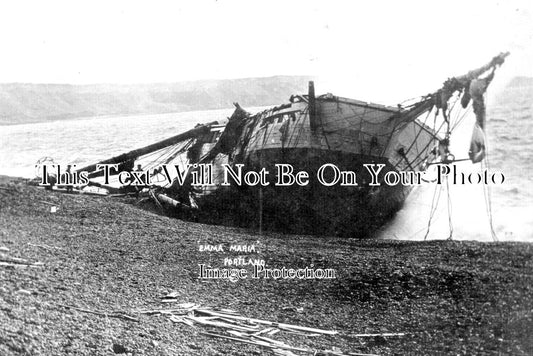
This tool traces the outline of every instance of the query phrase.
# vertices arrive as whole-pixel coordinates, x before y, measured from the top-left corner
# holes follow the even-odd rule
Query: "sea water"
[[[487,185],[480,184],[450,185],[449,194],[444,184],[438,187],[434,185],[423,185],[415,187],[394,219],[380,231],[380,237],[412,240],[453,238],[457,240],[506,241],[524,241],[533,242],[533,86],[509,87],[487,99],[487,123],[486,127],[488,152],[486,164],[457,163],[457,170],[466,173],[480,173],[484,168],[494,172],[501,172],[505,177],[504,183]],[[467,158],[470,137],[475,119],[472,114],[469,119],[464,121],[452,138],[451,149],[457,159]],[[494,237],[491,230],[495,232]]]
[[[27,124],[0,126],[0,174],[26,177],[30,178],[35,177],[35,165],[38,160],[44,157],[51,157],[56,163],[65,164],[74,164],[80,167],[138,148],[154,143],[192,128],[198,123],[204,123],[226,119],[234,111],[231,109],[164,114],[115,117],[100,117]]]
[[[380,237],[385,238],[418,240],[425,239],[444,239],[450,237],[450,229],[454,239],[469,240],[494,241],[489,222],[492,214],[492,225],[499,240],[533,241],[533,87],[508,88],[488,100],[487,129],[489,149],[489,170],[503,172],[506,179],[503,185],[451,185],[448,193],[443,184],[436,192],[434,185],[422,185],[414,188],[403,208],[390,223],[381,230]],[[197,124],[226,119],[234,110],[230,109],[149,115],[114,117],[101,117],[17,125],[0,126],[0,174],[30,178],[35,176],[35,163],[44,156],[52,157],[56,163],[75,164],[79,167],[153,143],[192,128]],[[473,123],[472,119],[463,122],[452,142],[452,150],[457,159],[467,157],[469,139]],[[465,172],[477,172],[482,168],[480,164],[460,163],[457,168]],[[492,209],[488,209],[487,193],[490,193],[490,205]],[[440,191],[440,199],[433,199]]]

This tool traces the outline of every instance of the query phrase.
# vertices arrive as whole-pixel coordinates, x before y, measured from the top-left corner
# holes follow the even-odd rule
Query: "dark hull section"
[[[391,187],[384,185],[378,188],[368,186],[370,176],[362,164],[377,163],[387,164],[382,173],[393,168],[381,158],[345,153],[337,151],[318,150],[298,148],[300,149],[270,149],[251,152],[243,162],[245,169],[257,171],[264,166],[270,173],[270,185],[266,187],[251,187],[247,185],[239,186],[221,187],[207,195],[198,197],[200,220],[212,223],[243,226],[268,230],[296,233],[324,234],[360,238],[370,238],[376,230],[389,220],[402,205],[409,188],[402,185]],[[317,179],[317,171],[323,164],[333,163],[342,170],[356,172],[358,186],[324,186]],[[295,171],[305,171],[309,173],[309,184],[305,186],[292,185],[286,187],[274,185],[276,177],[276,164],[287,163],[292,165]],[[324,176],[329,180],[333,178],[331,173]]]

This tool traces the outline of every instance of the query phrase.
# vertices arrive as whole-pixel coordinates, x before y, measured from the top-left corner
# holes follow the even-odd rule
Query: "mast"
[[[200,136],[209,132],[212,125],[219,123],[216,121],[210,123],[201,125],[183,133],[144,147],[127,152],[122,154],[79,169],[76,171],[79,172],[84,171],[91,172],[96,170],[97,165],[104,164],[118,164],[138,157],[158,150],[185,140]]]
[[[312,131],[317,130],[315,129],[319,126],[318,125],[316,117],[316,99],[315,94],[314,83],[313,81],[309,81],[308,98],[308,106],[309,110],[310,126]]]

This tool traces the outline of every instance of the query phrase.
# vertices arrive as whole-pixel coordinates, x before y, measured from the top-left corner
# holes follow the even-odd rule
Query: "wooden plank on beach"
[[[86,309],[73,306],[56,303],[56,305],[57,305],[64,308],[71,309],[83,312],[97,315],[107,317],[121,318],[124,319],[131,321],[139,322],[139,319],[130,316],[125,314],[114,312],[110,313]]]
[[[349,336],[354,337],[389,337],[404,336],[407,334],[405,333],[376,333],[370,334],[349,334]]]
[[[251,340],[243,338],[232,337],[224,335],[212,333],[201,333],[201,334],[209,336],[222,338],[241,342],[269,348],[274,349],[284,349],[294,351],[305,352],[314,354],[314,350],[302,348],[294,347],[287,345],[270,344],[269,342],[257,340]]]
[[[331,335],[335,335],[339,333],[336,331],[305,327],[294,325],[282,323],[278,323],[265,320],[244,317],[236,315],[224,314],[219,313],[205,309],[196,309],[197,312],[215,316],[223,317],[237,320],[246,321],[250,323],[262,324],[276,327],[302,331]]]
[[[254,332],[256,331],[258,326],[254,327],[249,327],[241,326],[234,324],[227,323],[219,321],[211,320],[204,317],[197,317],[187,316],[183,319],[188,319],[197,323],[204,325],[212,326],[240,331],[250,332]]]

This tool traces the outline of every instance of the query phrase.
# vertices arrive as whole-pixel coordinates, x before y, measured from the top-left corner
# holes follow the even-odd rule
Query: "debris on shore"
[[[233,309],[242,317],[329,331],[338,330],[339,334],[312,337],[284,331],[273,325],[260,325],[258,330],[273,329],[258,335],[300,349],[385,355],[398,354],[503,354],[526,355],[533,353],[533,249],[531,244],[510,242],[358,240],[268,233],[260,236],[252,230],[207,225],[173,219],[140,209],[132,199],[114,198],[47,192],[14,180],[0,180],[0,210],[0,252],[10,258],[20,258],[30,263],[43,262],[39,268],[0,268],[0,355],[88,355],[118,353],[137,355],[260,355],[270,348],[206,334],[218,334],[237,339],[254,339],[229,333],[232,329],[206,324],[214,322],[246,327],[247,321],[231,319]],[[338,278],[327,280],[242,279],[236,282],[217,279],[198,279],[198,263],[219,267],[225,257],[236,258],[242,254],[225,248],[223,252],[200,251],[199,246],[206,245],[256,245],[255,258],[263,259],[267,266],[334,268]],[[135,312],[178,308],[183,301],[206,307],[212,312],[224,311],[224,317],[194,311],[191,320],[187,312],[183,315]],[[53,214],[47,201],[61,208]],[[280,354],[299,353],[290,349],[281,349]],[[248,335],[246,330],[233,330]]]

